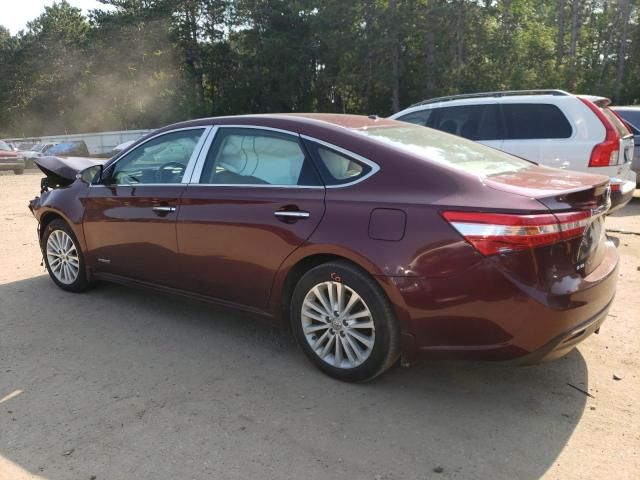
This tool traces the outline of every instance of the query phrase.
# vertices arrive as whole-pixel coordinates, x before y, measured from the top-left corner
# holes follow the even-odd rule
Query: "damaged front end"
[[[40,196],[37,196],[28,203],[29,210],[37,217],[36,213],[45,203],[50,191],[69,187],[78,179],[82,180],[84,184],[89,184],[96,176],[101,175],[104,159],[99,159],[80,157],[63,157],[47,156],[34,159],[34,162],[38,167],[46,176],[40,180]]]
[[[34,161],[39,169],[47,176],[41,180],[41,193],[46,191],[50,188],[61,188],[69,185],[74,182],[80,173],[94,166],[100,169],[104,160],[81,157],[64,157],[66,158],[51,156],[37,158]]]

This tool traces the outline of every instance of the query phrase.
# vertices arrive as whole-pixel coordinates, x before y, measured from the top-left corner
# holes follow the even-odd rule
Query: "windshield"
[[[403,150],[420,156],[426,159],[448,165],[475,175],[483,176],[498,175],[530,168],[536,164],[512,156],[489,147],[459,137],[421,126],[408,124],[400,126],[390,126],[367,128],[356,130],[357,132]]]
[[[12,151],[12,150],[6,142],[2,141],[0,141],[0,150],[5,151]]]

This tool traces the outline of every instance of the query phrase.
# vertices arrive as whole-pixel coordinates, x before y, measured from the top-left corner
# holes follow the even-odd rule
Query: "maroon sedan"
[[[601,326],[615,293],[618,257],[614,245],[606,239],[603,223],[610,192],[608,178],[541,167],[455,136],[418,126],[372,117],[310,114],[306,115],[262,115],[203,119],[172,125],[148,135],[103,165],[84,166],[53,157],[36,160],[47,175],[40,195],[29,204],[39,223],[40,242],[51,279],[65,291],[82,292],[96,279],[149,287],[247,310],[283,325],[290,325],[304,352],[323,372],[343,380],[360,381],[378,376],[401,358],[410,364],[420,355],[535,362],[563,355]]]

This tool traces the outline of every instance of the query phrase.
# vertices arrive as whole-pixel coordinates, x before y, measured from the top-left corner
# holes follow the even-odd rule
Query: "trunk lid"
[[[584,226],[584,233],[579,236],[563,241],[564,251],[574,269],[584,275],[591,273],[601,262],[604,257],[606,248],[605,241],[604,215],[610,207],[610,186],[608,177],[599,175],[561,170],[539,166],[485,178],[485,184],[491,188],[533,198],[549,209],[550,212],[560,219],[570,213],[582,214],[578,223]]]

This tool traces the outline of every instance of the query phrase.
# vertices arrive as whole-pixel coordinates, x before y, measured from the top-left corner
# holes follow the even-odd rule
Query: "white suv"
[[[607,175],[611,178],[611,188],[612,210],[623,207],[632,198],[635,187],[635,175],[630,169],[634,147],[633,136],[615,113],[608,107],[610,100],[603,97],[575,95],[559,90],[531,90],[527,91],[505,91],[443,97],[421,102],[395,114],[391,118],[433,128],[464,137],[546,166]]]

